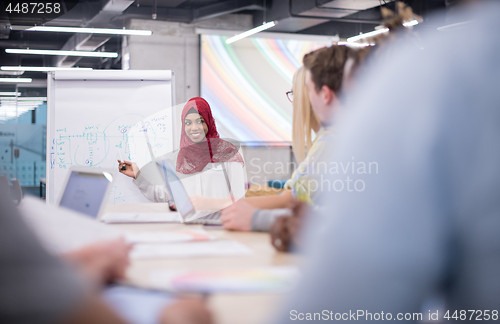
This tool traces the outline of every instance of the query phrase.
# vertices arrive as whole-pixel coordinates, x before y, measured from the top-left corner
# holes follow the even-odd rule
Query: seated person
[[[294,117],[311,105],[314,118],[310,118],[310,122],[317,118],[322,127],[303,162],[299,166],[285,186],[288,190],[277,196],[253,197],[245,198],[223,210],[221,219],[226,229],[246,231],[268,231],[278,216],[290,215],[290,211],[282,209],[290,207],[294,199],[313,205],[316,199],[322,172],[318,168],[318,163],[324,161],[326,152],[325,148],[331,141],[333,137],[333,130],[330,119],[338,104],[338,97],[344,76],[349,74],[353,68],[354,64],[345,64],[349,59],[356,56],[356,51],[344,46],[332,45],[307,54],[304,58],[304,67],[295,74],[294,81]],[[311,91],[321,92],[320,98],[314,101],[309,99]],[[296,132],[300,133],[300,128],[294,122],[294,138]],[[348,71],[343,71],[347,67]],[[317,86],[314,82],[318,82]]]
[[[341,107],[339,98],[346,89],[351,87],[356,74],[368,56],[376,56],[383,51],[384,43],[393,36],[394,32],[402,29],[407,32],[406,36],[413,36],[403,25],[403,21],[422,20],[419,16],[415,15],[410,7],[399,2],[397,13],[385,8],[381,13],[385,19],[384,25],[392,31],[382,35],[378,35],[368,41],[377,45],[354,50],[345,46],[333,46],[317,50],[305,55],[303,61],[305,70],[304,77],[294,81],[294,85],[303,85],[305,95],[297,105],[294,104],[294,112],[310,104],[315,115],[323,127],[319,133],[307,156],[287,182],[285,187],[292,189],[279,196],[247,198],[225,209],[221,215],[226,229],[239,230],[254,230],[269,231],[273,224],[273,243],[293,242],[285,238],[292,232],[296,233],[301,220],[281,220],[274,224],[279,216],[292,217],[289,211],[257,208],[275,208],[292,207],[296,204],[293,199],[306,203],[311,206],[315,206],[325,175],[325,170],[329,168],[328,151],[329,143],[334,140],[332,128],[333,121],[332,117]],[[282,246],[275,246],[278,250],[287,251],[291,248],[286,244]],[[303,136],[294,122],[294,136]],[[288,224],[293,224],[293,228],[285,229]],[[299,147],[294,145],[294,151]],[[279,237],[282,230],[283,237]]]
[[[183,108],[181,116],[182,127],[180,143],[180,150],[157,159],[170,159],[176,167],[176,171],[193,203],[196,209],[215,210],[220,209],[243,197],[245,193],[246,173],[243,158],[238,149],[233,143],[219,138],[216,125],[209,104],[202,98],[196,97],[189,100]],[[166,186],[161,184],[163,180],[157,170],[155,161],[151,162],[140,170],[134,162],[118,160],[120,172],[135,179],[133,182],[148,199],[154,202],[167,202],[172,201],[172,197]]]

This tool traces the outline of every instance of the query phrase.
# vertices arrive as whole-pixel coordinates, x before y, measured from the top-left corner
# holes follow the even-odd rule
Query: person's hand
[[[212,324],[214,323],[212,314],[203,300],[196,298],[190,298],[186,299],[182,299],[167,306],[163,311],[160,318],[160,323],[165,324]]]
[[[82,271],[101,284],[107,283],[119,279],[125,279],[126,270],[130,263],[129,255],[132,245],[120,238],[115,240],[99,242],[68,253],[62,256],[67,260],[77,265]]]
[[[271,227],[270,231],[271,237],[271,243],[278,251],[285,252],[291,251],[293,247],[299,247],[301,244],[301,238],[300,233],[303,227],[304,219],[307,213],[308,207],[305,203],[294,201],[291,206],[293,212],[292,216],[278,217]]]
[[[285,216],[283,217],[278,217],[271,226],[270,231],[271,243],[275,248],[277,250],[281,252],[287,252],[290,248],[291,242],[291,238],[290,233],[288,229],[289,227],[288,223],[293,216]]]
[[[249,204],[243,200],[240,200],[226,208],[222,210],[221,216],[221,220],[223,225],[226,230],[247,231],[251,231],[251,222],[252,216],[256,208]]]
[[[130,177],[135,178],[137,177],[139,168],[137,166],[134,162],[117,160],[119,164],[118,168],[119,172],[125,175]],[[125,170],[123,170],[123,167],[125,167]]]

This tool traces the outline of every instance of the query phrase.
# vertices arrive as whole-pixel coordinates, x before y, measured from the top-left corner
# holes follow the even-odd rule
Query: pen
[[[119,149],[117,147],[118,154],[119,152],[120,159],[123,163],[124,162],[123,158]],[[126,166],[124,164],[121,168],[122,171],[125,171],[126,170]]]

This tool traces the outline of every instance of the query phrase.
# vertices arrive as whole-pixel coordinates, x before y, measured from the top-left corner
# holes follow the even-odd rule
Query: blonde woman
[[[293,115],[293,124],[292,145],[295,158],[298,163],[303,162],[308,152],[312,146],[312,132],[317,133],[320,128],[320,124],[310,104],[307,89],[305,86],[305,70],[303,66],[294,73],[291,95],[292,93]]]
[[[289,206],[294,199],[310,202],[309,191],[304,189],[303,182],[304,178],[300,176],[300,170],[304,170],[304,164],[311,160],[311,151],[317,152],[321,150],[321,134],[325,132],[320,129],[320,123],[312,109],[309,99],[308,89],[305,85],[305,70],[303,66],[294,74],[292,89],[293,98],[292,102],[293,106],[293,131],[292,142],[295,158],[300,164],[290,180],[285,184],[286,191],[279,195],[259,197],[251,197],[245,198],[228,207],[222,211],[221,219],[224,225],[225,229],[247,231],[269,231],[270,227],[276,218],[282,216],[286,216],[291,214]],[[313,145],[313,132],[317,135]]]

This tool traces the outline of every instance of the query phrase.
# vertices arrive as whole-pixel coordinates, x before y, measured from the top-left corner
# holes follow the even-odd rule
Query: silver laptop
[[[221,225],[222,223],[220,219],[220,211],[208,210],[200,210],[196,211],[181,181],[176,174],[173,166],[171,160],[166,160],[157,163],[163,172],[166,184],[171,193],[177,210],[181,219],[181,223],[212,225]]]
[[[97,219],[101,216],[107,201],[109,191],[112,186],[114,177],[113,174],[114,171],[96,168],[71,166],[65,181],[64,188],[58,201],[58,205],[84,214],[90,217]]]

